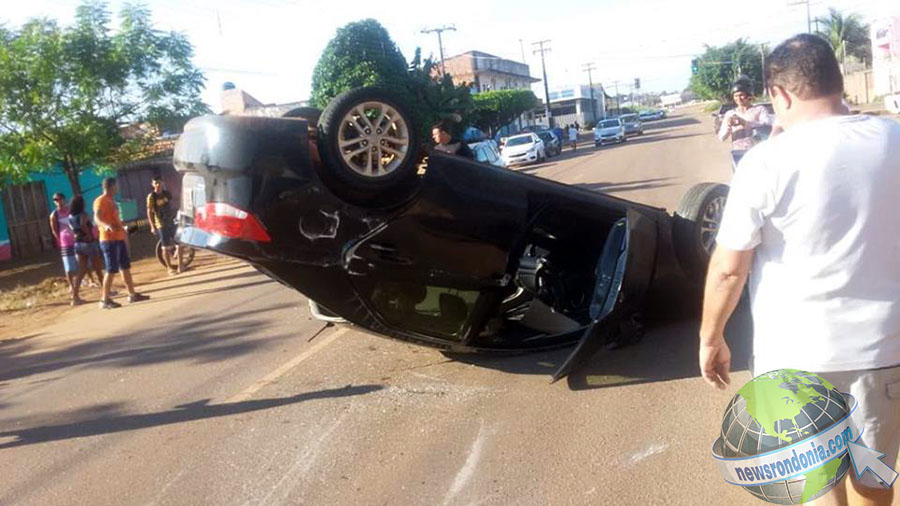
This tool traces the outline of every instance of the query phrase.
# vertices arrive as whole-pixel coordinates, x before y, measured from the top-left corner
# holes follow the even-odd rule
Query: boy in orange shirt
[[[130,260],[125,242],[126,238],[126,231],[121,221],[118,209],[114,200],[117,190],[117,183],[115,178],[105,178],[102,184],[103,194],[93,202],[94,217],[99,230],[100,248],[103,255],[106,271],[103,280],[100,307],[104,309],[110,309],[122,306],[109,298],[109,294],[115,274],[121,270],[125,284],[129,293],[129,302],[133,303],[149,299],[149,297],[135,291],[130,271]]]

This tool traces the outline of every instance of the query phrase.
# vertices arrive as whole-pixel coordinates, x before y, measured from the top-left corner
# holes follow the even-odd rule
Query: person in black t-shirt
[[[146,207],[151,233],[157,234],[164,247],[164,258],[170,274],[182,273],[183,269],[182,249],[177,245],[174,238],[176,230],[175,219],[175,204],[170,193],[165,190],[161,176],[155,176],[152,181],[153,191],[148,195]],[[177,265],[173,265],[172,257],[173,251],[177,260]]]

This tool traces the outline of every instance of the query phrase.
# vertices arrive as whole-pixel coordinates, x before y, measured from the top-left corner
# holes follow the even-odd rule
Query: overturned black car
[[[600,347],[633,339],[641,313],[664,306],[700,284],[727,194],[725,185],[706,183],[691,188],[674,217],[665,210],[436,152],[424,158],[418,148],[420,134],[399,98],[378,88],[359,88],[340,95],[322,112],[305,109],[288,118],[206,116],[190,121],[175,148],[174,165],[184,177],[178,241],[245,260],[264,273],[307,296],[322,314],[333,316],[382,335],[455,352],[516,352],[578,345],[556,376],[557,380]]]

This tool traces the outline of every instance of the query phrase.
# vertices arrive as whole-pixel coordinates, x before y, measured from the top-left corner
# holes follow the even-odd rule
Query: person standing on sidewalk
[[[164,188],[162,177],[157,175],[153,177],[152,182],[153,191],[148,194],[146,203],[147,215],[151,232],[157,235],[163,247],[163,255],[169,274],[180,274],[183,270],[183,256],[182,249],[175,241],[176,226],[174,222],[175,216],[174,205],[171,194]],[[173,266],[173,253],[177,260],[177,266]]]
[[[74,247],[79,266],[78,274],[74,283],[73,306],[85,302],[78,296],[82,280],[92,272],[96,272],[97,279],[101,281],[101,287],[103,277],[102,273],[103,267],[100,258],[100,250],[93,229],[93,225],[85,212],[85,203],[83,196],[77,195],[70,200],[70,213],[67,225],[74,235],[75,243]]]
[[[578,129],[573,126],[569,128],[569,139],[571,146],[572,150],[575,151],[577,146],[578,134]]]
[[[103,192],[93,203],[94,215],[100,234],[100,248],[103,255],[106,271],[103,281],[101,294],[100,307],[106,309],[117,308],[121,306],[110,298],[110,291],[116,273],[121,270],[123,278],[129,294],[129,302],[133,303],[149,299],[149,297],[135,291],[130,270],[130,260],[126,245],[126,230],[121,221],[118,209],[114,199],[117,192],[117,182],[115,178],[105,178],[102,184]]]
[[[68,226],[68,220],[70,213],[64,193],[56,192],[52,198],[56,208],[50,215],[49,221],[52,234],[56,243],[60,249],[65,276],[69,287],[69,292],[72,296],[72,301],[73,305],[77,303],[78,297],[78,293],[75,284],[76,275],[78,272],[78,265],[75,254],[75,238]]]
[[[705,382],[723,389],[728,385],[731,353],[724,337],[724,327],[736,306],[748,277],[753,328],[752,375],[780,369],[798,369],[819,374],[841,391],[851,393],[858,401],[863,444],[885,454],[884,464],[893,465],[900,451],[900,232],[900,123],[867,115],[847,115],[841,100],[844,80],[833,51],[824,39],[806,34],[798,35],[777,46],[766,59],[765,74],[773,106],[785,133],[756,146],[743,157],[733,178],[707,276],[700,333],[699,364]],[[843,480],[829,496],[844,504],[891,505],[893,493],[867,472],[859,479],[851,472],[851,488]]]

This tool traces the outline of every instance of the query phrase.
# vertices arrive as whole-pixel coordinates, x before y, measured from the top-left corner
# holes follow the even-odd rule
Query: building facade
[[[577,123],[582,126],[593,124],[607,115],[607,102],[609,98],[600,84],[594,84],[593,93],[590,85],[573,85],[554,87],[549,90],[550,112],[557,126],[562,126]],[[548,122],[544,112],[544,99],[543,88],[535,93],[541,101],[541,109],[535,112],[535,121],[546,126]]]
[[[445,72],[451,76],[455,85],[466,84],[470,86],[473,93],[496,90],[519,89],[530,89],[531,85],[540,80],[530,76],[530,67],[526,64],[502,58],[480,51],[471,51],[445,59],[444,64]]]

